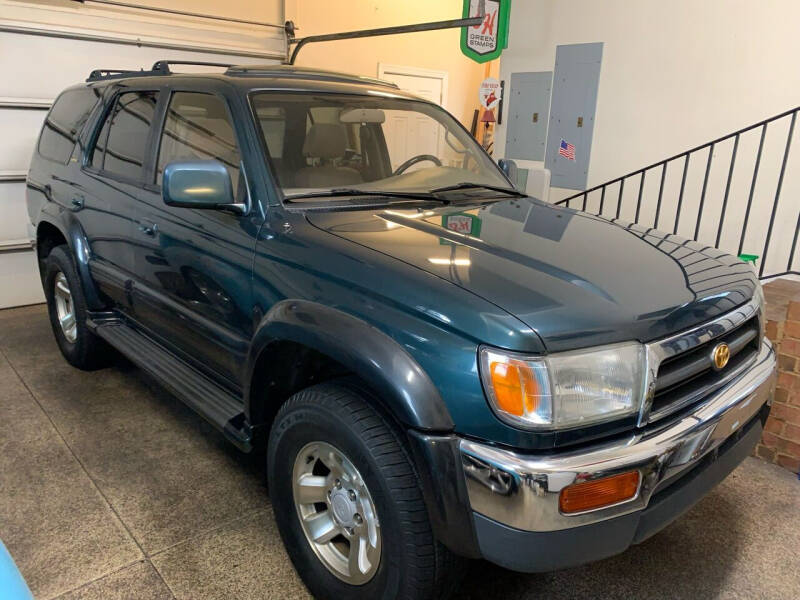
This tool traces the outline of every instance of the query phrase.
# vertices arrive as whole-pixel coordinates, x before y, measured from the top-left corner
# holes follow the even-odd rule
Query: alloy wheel
[[[360,473],[344,453],[326,442],[312,442],[303,447],[296,457],[293,472],[293,497],[302,529],[308,542],[319,559],[335,576],[349,584],[358,585],[368,582],[375,574],[379,566],[381,554],[381,532],[374,502]]]
[[[54,281],[54,295],[57,317],[63,334],[67,341],[71,343],[75,343],[77,336],[77,324],[75,310],[71,292],[66,277],[63,272],[58,272]]]

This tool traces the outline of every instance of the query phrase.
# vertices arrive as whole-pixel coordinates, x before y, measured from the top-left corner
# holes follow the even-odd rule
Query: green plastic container
[[[755,265],[757,260],[759,257],[758,255],[748,254],[741,254],[737,257],[744,262],[748,262],[753,264],[754,265]]]

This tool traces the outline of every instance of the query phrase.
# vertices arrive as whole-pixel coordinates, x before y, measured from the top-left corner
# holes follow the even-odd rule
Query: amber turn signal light
[[[561,512],[566,514],[582,512],[616,504],[631,499],[636,496],[639,487],[640,475],[638,471],[633,471],[571,485],[560,491],[559,506]]]
[[[500,362],[492,362],[490,366],[490,375],[498,408],[510,414],[521,417],[527,413],[531,413],[536,410],[538,402],[536,395],[538,391],[536,383],[529,368],[523,364],[515,361],[510,363]]]

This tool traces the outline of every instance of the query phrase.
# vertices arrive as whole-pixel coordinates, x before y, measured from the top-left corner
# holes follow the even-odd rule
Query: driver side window
[[[234,132],[225,104],[220,97],[208,93],[176,92],[171,97],[161,138],[157,169],[157,183],[161,184],[164,169],[168,163],[177,160],[217,160],[223,164],[230,174],[233,190],[237,190],[241,159]]]

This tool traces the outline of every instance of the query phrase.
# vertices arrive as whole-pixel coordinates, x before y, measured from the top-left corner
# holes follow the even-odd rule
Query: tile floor
[[[116,366],[90,374],[73,369],[61,357],[51,334],[43,305],[0,311],[0,537],[13,555],[37,599],[248,599],[308,597],[284,552],[273,519],[259,460],[240,454],[211,427],[123,359]],[[799,598],[800,590],[800,483],[791,473],[751,457],[688,514],[649,541],[617,557],[579,568],[543,575],[524,575],[508,572],[487,563],[475,563],[455,598]]]

